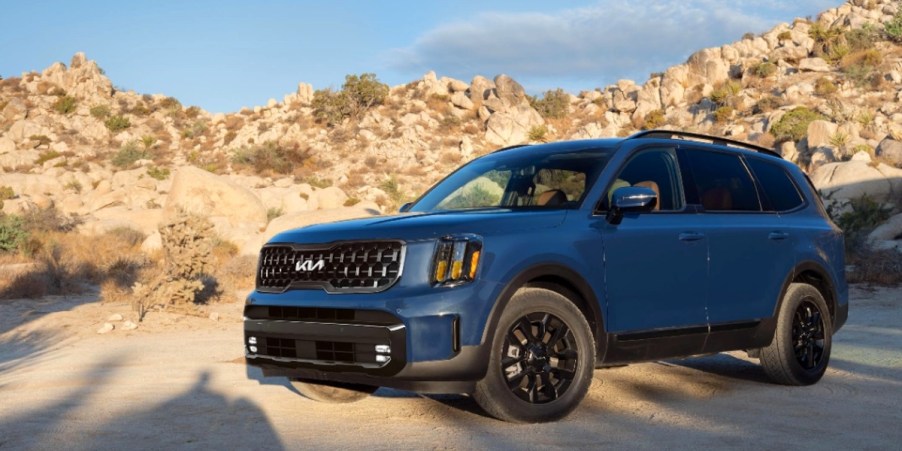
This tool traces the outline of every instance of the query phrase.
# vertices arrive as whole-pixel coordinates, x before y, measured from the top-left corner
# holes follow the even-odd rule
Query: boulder
[[[165,219],[173,218],[180,209],[209,218],[220,217],[233,226],[248,225],[258,230],[264,228],[267,222],[267,213],[261,201],[248,189],[228,179],[192,166],[186,166],[178,169],[173,179],[172,186],[164,206]]]
[[[477,75],[472,79],[469,91],[469,96],[472,101],[477,104],[481,104],[487,97],[487,91],[493,90],[495,86],[493,82],[482,76]]]
[[[545,122],[540,115],[533,109],[527,105],[521,105],[509,110],[492,114],[487,121],[485,138],[489,143],[499,146],[505,146],[527,142],[528,131],[535,126],[541,125]]]
[[[799,70],[805,72],[803,71],[814,72],[828,72],[832,71],[832,67],[824,60],[821,58],[815,57],[813,58],[806,58],[802,59],[799,63]]]
[[[316,191],[315,194],[320,209],[335,209],[344,206],[344,202],[347,201],[348,197],[341,189],[333,186]]]
[[[888,220],[874,229],[868,236],[868,242],[873,243],[888,241],[898,241],[902,240],[902,214],[896,214],[888,219]]]
[[[463,92],[459,91],[454,93],[451,97],[451,103],[455,106],[459,108],[468,110],[474,108],[474,102]]]
[[[876,156],[880,158],[884,161],[898,168],[902,168],[902,142],[900,142],[890,138],[886,138],[881,141],[875,151]]]
[[[831,139],[837,132],[838,126],[831,122],[823,120],[815,120],[810,123],[807,130],[807,140],[809,148],[824,147],[831,146]]]
[[[848,162],[827,163],[817,168],[811,175],[812,182],[820,192],[826,203],[840,210],[845,209],[850,200],[857,199],[865,195],[878,202],[899,202],[897,193],[902,192],[902,169],[897,169],[882,163],[875,166],[871,163],[862,161],[846,161]]]
[[[0,155],[5,154],[12,152],[16,150],[16,145],[14,141],[7,137],[3,136],[0,139]]]
[[[494,81],[495,87],[495,92],[498,98],[508,105],[511,106],[517,105],[527,100],[524,88],[517,82],[507,75],[502,74],[495,77]]]

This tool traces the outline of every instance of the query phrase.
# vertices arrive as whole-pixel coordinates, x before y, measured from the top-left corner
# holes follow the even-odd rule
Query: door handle
[[[701,233],[695,232],[683,232],[678,235],[680,241],[695,241],[703,239],[705,235]]]
[[[779,231],[775,231],[770,233],[769,232],[768,238],[771,240],[783,240],[789,237],[789,234],[785,232]]]

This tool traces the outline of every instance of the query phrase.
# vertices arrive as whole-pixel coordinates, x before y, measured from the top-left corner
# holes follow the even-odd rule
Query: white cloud
[[[746,32],[761,32],[802,12],[811,14],[836,4],[836,0],[806,0],[791,2],[776,0],[658,0],[646,1],[606,0],[589,7],[569,9],[554,13],[508,12],[484,12],[476,14],[472,20],[444,24],[423,34],[409,47],[393,50],[386,56],[389,67],[401,73],[421,74],[429,70],[467,80],[477,74],[492,76],[499,73],[507,73],[528,86],[548,86],[578,83],[585,90],[623,78],[633,78],[643,82],[649,73],[682,62],[693,52],[702,48],[721,45],[737,40]]]

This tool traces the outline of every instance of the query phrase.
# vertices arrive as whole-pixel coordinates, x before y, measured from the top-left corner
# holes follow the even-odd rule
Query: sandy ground
[[[643,364],[597,371],[587,399],[573,415],[555,424],[511,425],[486,417],[470,399],[460,396],[422,396],[383,388],[363,402],[347,405],[326,405],[304,399],[279,379],[266,379],[243,365],[239,304],[215,305],[208,309],[220,313],[220,320],[153,313],[134,331],[117,330],[100,336],[95,332],[112,312],[132,316],[126,305],[102,305],[89,296],[0,302],[0,449],[158,449],[171,447],[201,449],[365,448],[370,449],[481,448],[634,448],[899,449],[902,438],[902,290],[854,288],[849,324],[835,337],[831,366],[821,383],[811,387],[786,387],[769,384],[756,362],[739,353]]]

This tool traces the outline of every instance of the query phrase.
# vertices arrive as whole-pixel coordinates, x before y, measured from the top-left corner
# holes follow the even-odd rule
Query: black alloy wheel
[[[536,404],[542,404],[555,400],[566,392],[571,386],[579,360],[578,346],[573,334],[564,322],[552,314],[536,312],[522,317],[508,330],[503,346],[504,354],[501,364],[509,389],[522,400]]]
[[[805,299],[799,306],[794,315],[792,332],[794,352],[798,363],[807,370],[812,370],[818,366],[824,354],[825,336],[823,318],[817,306],[809,299]]]

